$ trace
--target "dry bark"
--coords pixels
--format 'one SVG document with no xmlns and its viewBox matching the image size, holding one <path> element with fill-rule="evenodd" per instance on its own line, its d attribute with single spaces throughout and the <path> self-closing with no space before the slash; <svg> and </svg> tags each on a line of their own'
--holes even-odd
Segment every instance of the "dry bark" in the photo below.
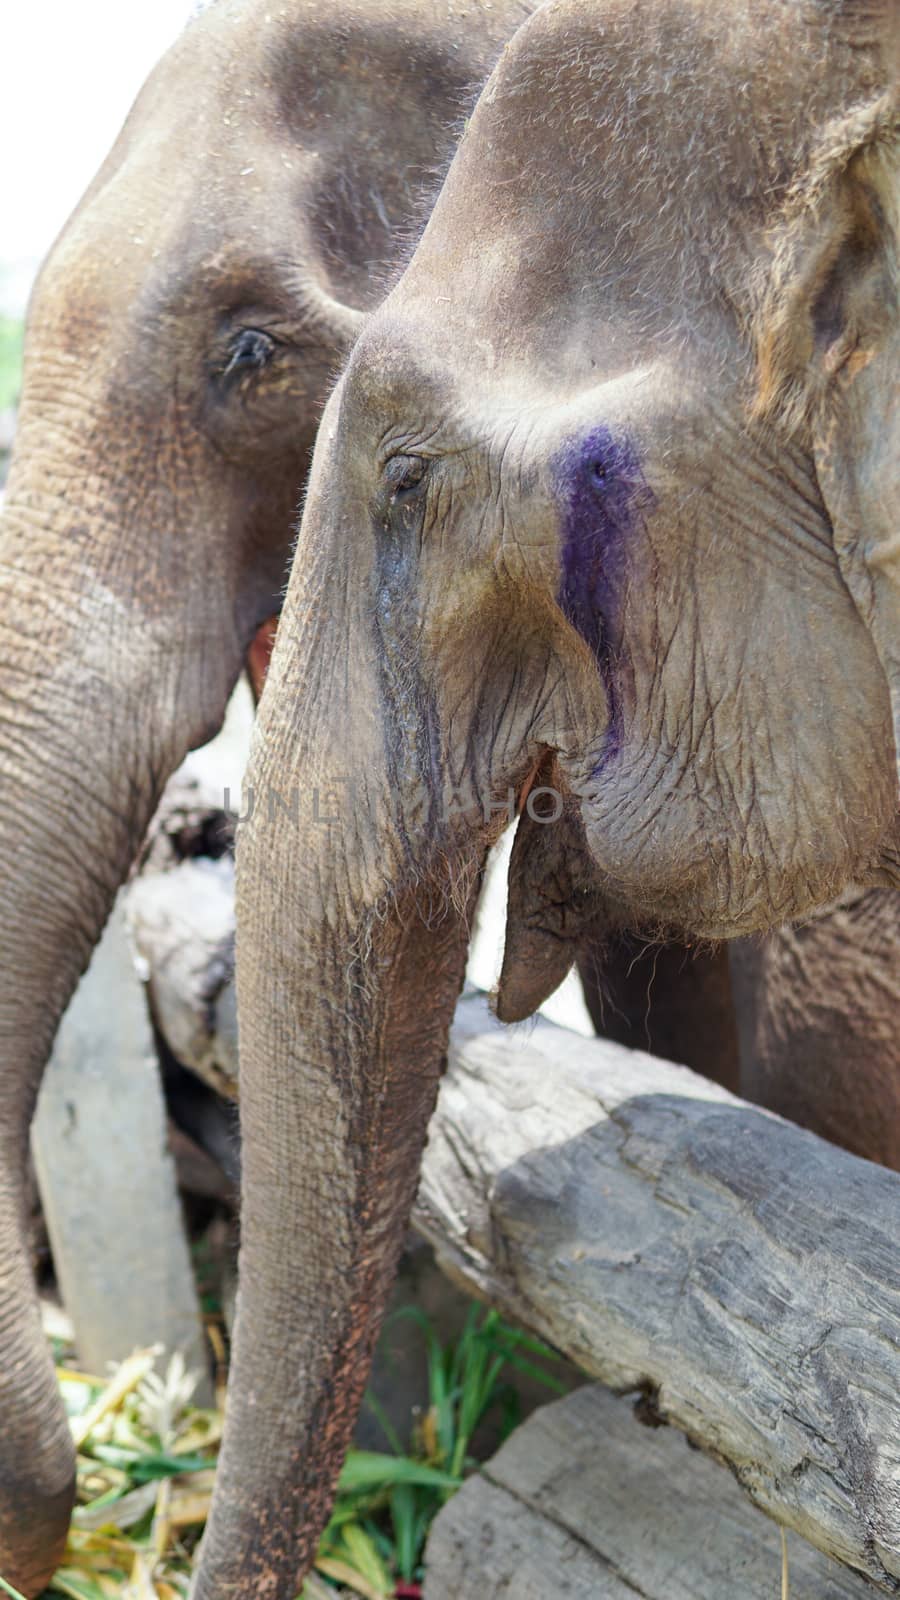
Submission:
<svg viewBox="0 0 900 1600">
<path fill-rule="evenodd" d="M 600 1040 L 584 1040 L 542 1020 L 516 1031 L 502 1030 L 480 999 L 469 998 L 458 1007 L 449 1064 L 426 1155 L 415 1221 L 454 1278 L 536 1330 L 588 1372 L 618 1391 L 642 1390 L 653 1410 L 731 1468 L 754 1501 L 826 1553 L 862 1572 L 889 1594 L 900 1591 L 900 1178 L 732 1097 L 690 1071 Z"/>
<path fill-rule="evenodd" d="M 535 1413 L 442 1511 L 430 1535 L 426 1560 L 425 1600 L 454 1600 L 477 1595 L 480 1600 L 719 1600 L 732 1593 L 744 1600 L 774 1600 L 780 1589 L 782 1558 L 779 1530 L 750 1503 L 731 1477 L 670 1429 L 647 1430 L 637 1423 L 631 1403 L 593 1385 Z M 831 1561 L 804 1541 L 791 1537 L 789 1547 L 790 1600 L 862 1600 L 874 1590 L 866 1580 Z"/>
</svg>

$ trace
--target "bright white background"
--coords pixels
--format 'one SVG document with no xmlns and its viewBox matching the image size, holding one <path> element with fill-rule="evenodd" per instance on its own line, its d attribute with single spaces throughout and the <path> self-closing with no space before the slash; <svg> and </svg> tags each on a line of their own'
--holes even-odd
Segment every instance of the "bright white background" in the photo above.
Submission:
<svg viewBox="0 0 900 1600">
<path fill-rule="evenodd" d="M 3 69 L 0 87 L 0 311 L 19 314 L 33 272 L 110 148 L 141 85 L 152 66 L 178 34 L 191 11 L 190 0 L 11 0 L 3 15 Z"/>
</svg>

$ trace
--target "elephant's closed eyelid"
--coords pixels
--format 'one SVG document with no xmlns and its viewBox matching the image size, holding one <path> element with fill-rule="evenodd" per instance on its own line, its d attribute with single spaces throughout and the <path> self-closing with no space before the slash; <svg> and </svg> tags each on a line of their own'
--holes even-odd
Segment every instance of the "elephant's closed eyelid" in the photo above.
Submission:
<svg viewBox="0 0 900 1600">
<path fill-rule="evenodd" d="M 384 467 L 383 479 L 386 487 L 394 498 L 423 485 L 429 474 L 431 463 L 424 455 L 402 454 L 390 458 Z"/>
</svg>

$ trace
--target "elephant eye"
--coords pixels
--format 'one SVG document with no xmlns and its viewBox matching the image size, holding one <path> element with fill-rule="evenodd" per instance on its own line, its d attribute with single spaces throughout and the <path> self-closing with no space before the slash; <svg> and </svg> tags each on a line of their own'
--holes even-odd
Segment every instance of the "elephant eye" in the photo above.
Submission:
<svg viewBox="0 0 900 1600">
<path fill-rule="evenodd" d="M 422 457 L 410 455 L 397 455 L 389 460 L 384 469 L 379 499 L 380 503 L 379 519 L 385 532 L 395 535 L 420 535 L 426 506 L 430 461 Z"/>
<path fill-rule="evenodd" d="M 265 367 L 271 359 L 276 348 L 276 341 L 268 334 L 258 329 L 244 328 L 232 340 L 228 348 L 226 362 L 222 371 L 222 376 L 227 379 L 258 371 Z"/>
<path fill-rule="evenodd" d="M 428 462 L 424 457 L 399 455 L 388 461 L 385 470 L 385 480 L 391 505 L 401 506 L 413 499 L 424 484 L 427 474 Z"/>
</svg>

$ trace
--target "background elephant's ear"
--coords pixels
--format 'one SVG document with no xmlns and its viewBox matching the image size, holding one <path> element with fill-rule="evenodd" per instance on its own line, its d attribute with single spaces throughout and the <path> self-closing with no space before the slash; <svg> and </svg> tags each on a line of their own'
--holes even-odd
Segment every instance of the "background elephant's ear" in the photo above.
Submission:
<svg viewBox="0 0 900 1600">
<path fill-rule="evenodd" d="M 900 786 L 900 324 L 894 284 L 893 333 L 886 333 L 879 346 L 859 346 L 836 379 L 834 399 L 817 434 L 814 452 L 818 478 L 833 527 L 835 544 L 844 579 L 871 634 L 888 679 Z"/>
<path fill-rule="evenodd" d="M 338 356 L 345 357 L 353 347 L 367 319 L 367 313 L 349 305 L 336 298 L 320 283 L 315 281 L 307 284 L 306 295 L 307 308 L 315 320 L 315 324 L 329 342 Z"/>
<path fill-rule="evenodd" d="M 891 91 L 830 126 L 782 221 L 758 320 L 759 383 L 757 414 L 777 417 L 810 441 L 820 488 L 831 523 L 842 574 L 876 645 L 890 688 L 900 783 L 900 97 Z"/>
</svg>

